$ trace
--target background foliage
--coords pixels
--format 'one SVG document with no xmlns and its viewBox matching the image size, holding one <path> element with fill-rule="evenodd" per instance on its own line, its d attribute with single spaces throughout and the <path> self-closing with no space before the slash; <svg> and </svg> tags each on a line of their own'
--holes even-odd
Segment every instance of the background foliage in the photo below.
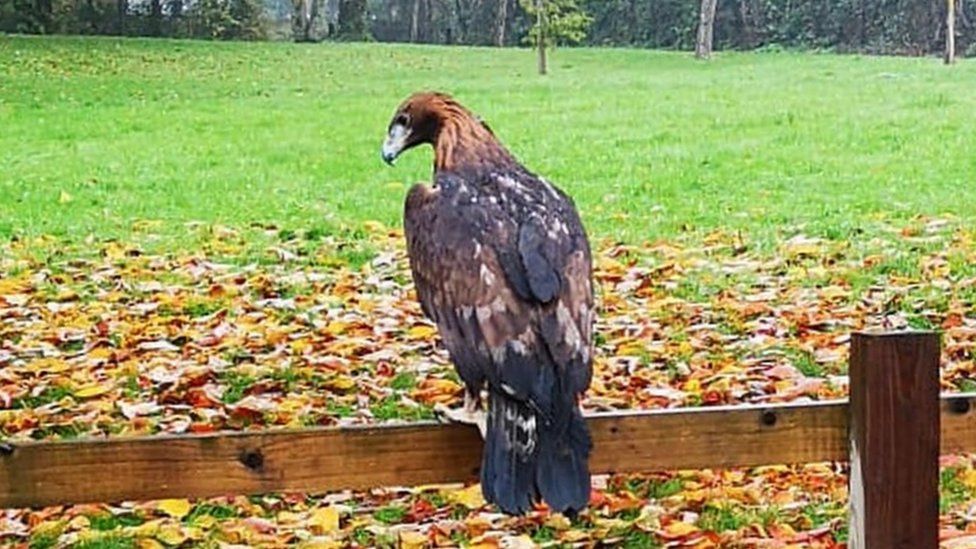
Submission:
<svg viewBox="0 0 976 549">
<path fill-rule="evenodd" d="M 0 31 L 30 33 L 110 34 L 231 39 L 292 38 L 290 23 L 292 12 L 304 8 L 306 2 L 318 2 L 315 38 L 480 45 L 517 45 L 525 42 L 533 20 L 518 0 L 241 0 L 1 0 L 0 5 Z M 774 46 L 917 55 L 940 52 L 944 43 L 945 3 L 919 0 L 826 0 L 808 3 L 795 0 L 721 0 L 716 18 L 716 48 L 749 49 Z M 580 7 L 593 20 L 583 44 L 686 49 L 693 45 L 699 3 L 695 0 L 581 0 Z M 972 0 L 958 3 L 958 52 L 964 52 L 976 39 L 976 33 L 971 16 Z"/>
</svg>

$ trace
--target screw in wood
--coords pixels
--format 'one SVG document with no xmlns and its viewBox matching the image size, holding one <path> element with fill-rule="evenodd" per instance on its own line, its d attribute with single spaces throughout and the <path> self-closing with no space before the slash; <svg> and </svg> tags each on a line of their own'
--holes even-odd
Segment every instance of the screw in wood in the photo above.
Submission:
<svg viewBox="0 0 976 549">
<path fill-rule="evenodd" d="M 775 412 L 770 410 L 766 410 L 761 413 L 760 421 L 763 425 L 771 427 L 775 425 L 777 421 L 777 416 Z"/>
</svg>

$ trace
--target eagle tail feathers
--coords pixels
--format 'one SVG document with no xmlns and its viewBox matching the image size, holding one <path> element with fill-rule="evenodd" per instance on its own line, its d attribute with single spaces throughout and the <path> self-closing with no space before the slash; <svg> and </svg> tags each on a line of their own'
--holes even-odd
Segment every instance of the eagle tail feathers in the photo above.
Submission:
<svg viewBox="0 0 976 549">
<path fill-rule="evenodd" d="M 585 420 L 578 406 L 572 406 L 568 411 L 569 416 L 568 423 L 562 432 L 550 429 L 540 432 L 536 482 L 542 498 L 552 510 L 557 511 L 572 517 L 585 508 L 589 500 L 591 488 L 588 460 L 592 444 Z"/>
<path fill-rule="evenodd" d="M 534 448 L 537 434 L 536 413 L 526 402 L 489 390 L 488 418 L 481 474 L 482 489 L 485 499 L 501 508 L 503 512 L 514 515 L 522 515 L 531 510 L 534 502 L 539 499 L 535 487 L 536 452 Z"/>
<path fill-rule="evenodd" d="M 487 430 L 481 476 L 482 490 L 486 500 L 497 505 L 504 513 L 520 515 L 532 510 L 534 503 L 542 499 L 552 510 L 572 516 L 586 507 L 590 493 L 590 478 L 588 460 L 592 445 L 585 421 L 578 407 L 574 405 L 560 409 L 553 421 L 545 421 L 530 403 L 499 392 L 490 391 Z"/>
</svg>

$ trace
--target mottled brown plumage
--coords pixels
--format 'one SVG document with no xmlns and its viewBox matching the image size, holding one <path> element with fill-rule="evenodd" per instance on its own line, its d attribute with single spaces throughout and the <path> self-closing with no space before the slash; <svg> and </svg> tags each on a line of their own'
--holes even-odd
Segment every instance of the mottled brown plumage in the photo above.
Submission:
<svg viewBox="0 0 976 549">
<path fill-rule="evenodd" d="M 484 123 L 447 95 L 425 92 L 408 97 L 393 116 L 383 154 L 389 163 L 402 151 L 427 142 L 434 147 L 434 186 L 416 184 L 408 193 L 405 208 L 405 228 L 412 274 L 423 310 L 434 321 L 470 396 L 488 390 L 488 421 L 481 481 L 486 498 L 509 513 L 523 513 L 541 498 L 556 510 L 573 513 L 585 507 L 589 494 L 588 459 L 591 441 L 577 403 L 591 380 L 593 307 L 591 256 L 586 235 L 573 203 L 564 193 L 517 162 Z"/>
</svg>

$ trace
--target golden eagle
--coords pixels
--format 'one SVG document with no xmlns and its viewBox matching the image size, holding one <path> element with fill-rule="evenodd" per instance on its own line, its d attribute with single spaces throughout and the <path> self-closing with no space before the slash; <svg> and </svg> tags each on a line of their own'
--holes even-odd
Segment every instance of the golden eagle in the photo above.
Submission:
<svg viewBox="0 0 976 549">
<path fill-rule="evenodd" d="M 434 323 L 466 387 L 464 413 L 448 414 L 452 420 L 479 421 L 486 444 L 480 473 L 484 497 L 509 514 L 523 514 L 541 499 L 553 510 L 572 515 L 587 506 L 590 490 L 588 460 L 592 442 L 578 403 L 592 377 L 592 329 L 594 318 L 591 254 L 587 237 L 572 200 L 557 187 L 523 167 L 496 138 L 486 124 L 446 94 L 428 92 L 414 94 L 399 106 L 389 125 L 381 156 L 390 165 L 402 151 L 429 142 L 434 148 L 433 186 L 415 184 L 406 197 L 404 225 L 412 274 L 423 311 Z M 487 389 L 488 413 L 481 410 L 481 390 Z"/>
</svg>

